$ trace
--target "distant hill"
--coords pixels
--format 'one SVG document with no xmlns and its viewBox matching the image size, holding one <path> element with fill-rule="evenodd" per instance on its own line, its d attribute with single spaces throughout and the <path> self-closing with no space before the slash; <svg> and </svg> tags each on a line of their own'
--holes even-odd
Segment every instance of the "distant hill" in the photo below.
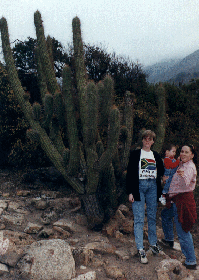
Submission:
<svg viewBox="0 0 199 280">
<path fill-rule="evenodd" d="M 147 80 L 151 83 L 163 82 L 167 81 L 170 82 L 174 82 L 175 84 L 184 83 L 189 83 L 191 79 L 194 79 L 199 78 L 199 50 L 198 50 L 193 53 L 189 55 L 182 59 L 175 59 L 162 62 L 143 68 L 148 77 Z"/>
</svg>

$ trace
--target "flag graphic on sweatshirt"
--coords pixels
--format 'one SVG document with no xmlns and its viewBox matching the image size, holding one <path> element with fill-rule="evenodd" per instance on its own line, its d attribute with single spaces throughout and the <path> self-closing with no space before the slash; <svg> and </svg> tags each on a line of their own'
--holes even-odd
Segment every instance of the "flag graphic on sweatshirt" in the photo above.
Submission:
<svg viewBox="0 0 199 280">
<path fill-rule="evenodd" d="M 142 158 L 141 161 L 141 167 L 140 174 L 139 178 L 142 179 L 150 179 L 148 178 L 155 179 L 156 177 L 156 163 L 154 159 L 152 159 Z"/>
</svg>

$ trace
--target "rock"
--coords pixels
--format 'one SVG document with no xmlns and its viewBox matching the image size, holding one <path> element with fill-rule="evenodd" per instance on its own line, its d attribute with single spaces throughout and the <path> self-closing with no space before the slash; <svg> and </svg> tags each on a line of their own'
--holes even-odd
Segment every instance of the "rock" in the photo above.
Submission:
<svg viewBox="0 0 199 280">
<path fill-rule="evenodd" d="M 53 240 L 44 240 L 32 243 L 26 251 L 26 255 L 21 259 L 18 265 L 20 272 L 25 279 L 30 280 L 36 279 L 39 280 L 59 280 L 70 279 L 75 277 L 75 263 L 72 254 L 70 246 L 63 240 L 57 239 L 56 240 L 52 239 Z"/>
<path fill-rule="evenodd" d="M 134 221 L 129 219 L 125 218 L 122 223 L 120 227 L 120 231 L 121 231 L 128 234 L 133 232 L 134 230 Z"/>
<path fill-rule="evenodd" d="M 47 210 L 43 212 L 41 218 L 41 222 L 45 225 L 47 225 L 51 223 L 52 221 L 57 219 L 57 214 L 56 212 L 52 210 L 53 211 L 47 211 Z"/>
<path fill-rule="evenodd" d="M 125 217 L 122 212 L 118 209 L 115 214 L 114 219 L 118 220 L 119 223 L 122 223 L 125 219 Z"/>
<path fill-rule="evenodd" d="M 105 266 L 106 275 L 111 278 L 125 280 L 125 274 L 121 269 L 116 266 Z"/>
<path fill-rule="evenodd" d="M 74 280 L 96 280 L 97 279 L 96 276 L 96 272 L 94 271 L 90 271 L 92 272 L 88 272 L 85 274 L 79 275 L 78 277 L 71 279 Z"/>
<path fill-rule="evenodd" d="M 86 216 L 81 214 L 77 214 L 75 217 L 75 221 L 78 225 L 87 226 L 87 220 Z"/>
<path fill-rule="evenodd" d="M 102 230 L 103 233 L 109 235 L 107 236 L 115 237 L 116 230 L 117 232 L 119 229 L 119 225 L 117 220 L 113 219 L 112 219 L 106 224 L 105 224 Z"/>
<path fill-rule="evenodd" d="M 11 182 L 5 182 L 1 184 L 0 189 L 5 192 L 9 192 L 11 188 L 12 189 L 15 189 L 15 184 Z"/>
<path fill-rule="evenodd" d="M 115 238 L 118 239 L 122 239 L 123 237 L 123 235 L 119 230 L 115 232 Z"/>
<path fill-rule="evenodd" d="M 12 242 L 16 245 L 24 246 L 32 244 L 34 241 L 34 239 L 28 234 L 21 232 L 14 231 L 8 230 L 4 230 L 0 231 L 1 234 L 3 234 L 3 238 L 5 238 L 10 239 L 8 240 Z"/>
<path fill-rule="evenodd" d="M 7 211 L 14 211 L 21 214 L 26 214 L 30 213 L 28 211 L 24 209 L 25 205 L 24 203 L 20 202 L 20 203 L 12 201 L 10 201 L 8 205 L 8 207 Z"/>
<path fill-rule="evenodd" d="M 0 263 L 0 276 L 4 275 L 5 274 L 9 273 L 8 267 L 4 264 Z"/>
<path fill-rule="evenodd" d="M 71 236 L 71 233 L 67 232 L 69 231 L 66 231 L 60 227 L 54 226 L 53 225 L 53 229 L 58 232 L 62 235 L 63 235 L 64 238 L 67 238 Z"/>
<path fill-rule="evenodd" d="M 15 243 L 10 240 L 6 239 L 0 242 L 0 262 L 10 266 L 13 267 L 15 267 L 20 258 L 23 256 L 24 252 L 23 248 L 20 246 L 16 246 Z"/>
<path fill-rule="evenodd" d="M 57 196 L 58 195 L 57 192 L 53 191 L 47 191 L 43 190 L 41 193 L 41 197 L 45 199 L 55 199 Z"/>
<path fill-rule="evenodd" d="M 21 226 L 24 220 L 24 214 L 15 213 L 11 214 L 6 212 L 5 214 L 2 214 L 2 220 L 4 223 L 8 223 L 9 224 Z"/>
<path fill-rule="evenodd" d="M 116 247 L 109 243 L 103 242 L 91 242 L 93 243 L 88 243 L 85 247 L 85 249 L 90 250 L 91 250 L 101 253 L 114 254 L 116 250 Z"/>
<path fill-rule="evenodd" d="M 115 253 L 117 256 L 123 260 L 128 260 L 130 258 L 129 254 L 126 250 L 120 249 L 121 250 L 116 250 Z"/>
<path fill-rule="evenodd" d="M 45 229 L 41 230 L 38 234 L 38 238 L 47 238 L 53 235 L 53 233 L 54 233 L 52 229 Z"/>
<path fill-rule="evenodd" d="M 36 234 L 44 227 L 42 226 L 37 224 L 31 223 L 29 222 L 27 226 L 24 230 L 25 233 L 32 234 Z"/>
<path fill-rule="evenodd" d="M 8 205 L 7 201 L 1 200 L 0 201 L 0 208 L 3 208 L 1 209 L 6 210 L 8 206 Z"/>
<path fill-rule="evenodd" d="M 119 208 L 117 209 L 121 211 L 123 215 L 125 215 L 129 213 L 129 209 L 126 205 L 122 204 L 118 207 Z"/>
<path fill-rule="evenodd" d="M 18 190 L 16 194 L 18 195 L 16 196 L 21 196 L 26 197 L 30 195 L 32 193 L 28 190 Z"/>
<path fill-rule="evenodd" d="M 42 199 L 39 197 L 37 198 L 35 198 L 31 200 L 31 204 L 38 210 L 45 210 L 48 206 L 48 205 L 47 201 Z"/>
<path fill-rule="evenodd" d="M 7 198 L 11 195 L 10 194 L 9 192 L 4 192 L 3 194 L 2 192 L 2 197 Z"/>
<path fill-rule="evenodd" d="M 175 259 L 164 259 L 166 260 L 162 260 L 156 268 L 156 270 L 158 277 L 159 280 L 174 279 L 186 279 L 189 275 L 189 273 L 187 269 L 183 266 L 181 262 Z M 179 278 L 176 278 L 177 277 Z"/>
<path fill-rule="evenodd" d="M 73 233 L 80 230 L 80 231 L 83 230 L 79 228 L 75 223 L 70 221 L 66 219 L 61 219 L 59 220 L 53 224 L 53 226 L 57 226 L 63 229 L 72 233 Z"/>
</svg>

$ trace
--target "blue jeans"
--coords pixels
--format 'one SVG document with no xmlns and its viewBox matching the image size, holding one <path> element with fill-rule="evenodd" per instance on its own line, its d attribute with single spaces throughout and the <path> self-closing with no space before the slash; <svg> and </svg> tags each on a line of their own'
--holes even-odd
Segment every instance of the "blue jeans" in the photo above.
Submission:
<svg viewBox="0 0 199 280">
<path fill-rule="evenodd" d="M 132 203 L 132 207 L 134 216 L 134 232 L 136 245 L 138 250 L 143 249 L 143 232 L 145 213 L 145 203 L 146 201 L 147 210 L 148 232 L 148 237 L 150 245 L 156 245 L 157 241 L 156 230 L 156 223 L 157 201 L 157 187 L 156 180 L 154 179 L 142 179 L 144 180 L 139 180 L 139 187 L 140 197 L 141 201 L 135 201 Z"/>
<path fill-rule="evenodd" d="M 177 208 L 175 204 L 176 203 L 173 203 L 171 208 L 170 209 L 166 208 L 162 210 L 161 214 L 162 220 L 162 226 L 165 237 L 165 240 L 169 241 L 173 241 L 174 240 L 173 227 L 173 217 L 176 227 L 176 229 L 181 247 L 182 253 L 185 255 L 186 259 L 185 263 L 189 265 L 195 265 L 196 263 L 196 258 L 194 250 L 194 246 L 192 236 L 190 232 L 185 232 L 182 228 L 181 223 L 179 223 L 178 219 Z"/>
</svg>

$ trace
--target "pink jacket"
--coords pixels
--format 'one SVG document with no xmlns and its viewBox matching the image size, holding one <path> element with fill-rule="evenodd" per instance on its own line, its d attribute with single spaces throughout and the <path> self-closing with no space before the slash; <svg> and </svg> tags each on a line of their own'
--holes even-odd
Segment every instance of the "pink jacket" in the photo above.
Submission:
<svg viewBox="0 0 199 280">
<path fill-rule="evenodd" d="M 179 169 L 184 171 L 184 175 L 182 176 L 178 175 L 177 172 L 174 175 L 171 183 L 170 186 L 168 194 L 169 194 L 169 197 L 171 197 L 179 193 L 189 192 L 194 190 L 196 185 L 196 178 L 197 174 L 196 167 L 192 160 L 189 161 L 185 163 L 180 162 L 179 166 L 177 170 Z"/>
</svg>

